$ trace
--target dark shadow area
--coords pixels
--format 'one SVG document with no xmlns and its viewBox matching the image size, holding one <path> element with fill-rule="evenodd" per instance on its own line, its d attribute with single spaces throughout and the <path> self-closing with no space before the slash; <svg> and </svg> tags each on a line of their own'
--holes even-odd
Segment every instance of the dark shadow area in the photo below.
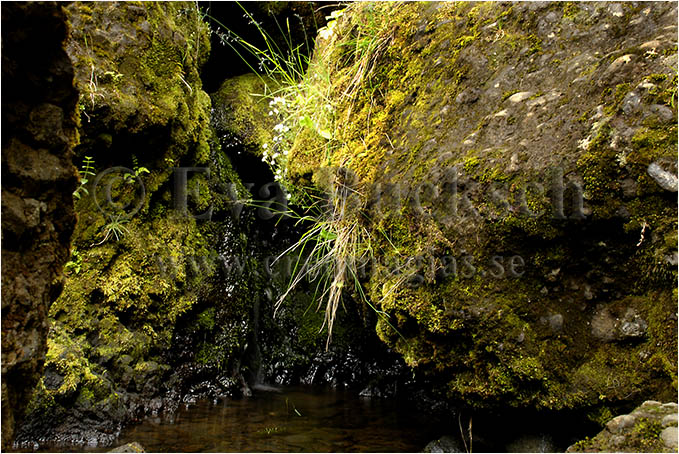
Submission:
<svg viewBox="0 0 679 454">
<path fill-rule="evenodd" d="M 205 91 L 209 93 L 217 90 L 225 78 L 253 72 L 258 68 L 259 63 L 256 58 L 246 52 L 239 55 L 228 45 L 223 42 L 223 38 L 227 36 L 228 30 L 259 49 L 266 49 L 266 41 L 247 13 L 252 17 L 284 53 L 291 44 L 293 48 L 300 46 L 305 55 L 310 55 L 317 30 L 325 25 L 325 17 L 339 4 L 335 2 L 245 2 L 240 4 L 236 2 L 197 2 L 212 30 L 211 39 L 211 53 L 208 61 L 202 69 L 202 77 Z"/>
</svg>

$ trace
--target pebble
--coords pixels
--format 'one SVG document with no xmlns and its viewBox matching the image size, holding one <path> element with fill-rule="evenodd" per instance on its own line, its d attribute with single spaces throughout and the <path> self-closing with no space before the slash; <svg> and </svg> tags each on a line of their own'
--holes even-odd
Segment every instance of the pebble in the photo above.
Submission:
<svg viewBox="0 0 679 454">
<path fill-rule="evenodd" d="M 658 164 L 654 162 L 649 165 L 647 171 L 648 175 L 652 177 L 658 184 L 660 186 L 667 191 L 676 192 L 679 190 L 679 183 L 677 179 L 677 176 L 663 169 Z"/>
<path fill-rule="evenodd" d="M 649 109 L 653 114 L 655 114 L 663 120 L 667 121 L 671 120 L 674 116 L 673 111 L 669 107 L 662 105 L 656 104 L 652 104 Z"/>
<path fill-rule="evenodd" d="M 556 314 L 554 315 L 553 315 L 548 319 L 551 330 L 555 332 L 560 332 L 563 326 L 563 316 L 560 314 Z"/>
<path fill-rule="evenodd" d="M 508 98 L 509 101 L 513 103 L 518 103 L 523 101 L 529 98 L 533 95 L 533 92 L 520 92 L 512 95 Z"/>
<path fill-rule="evenodd" d="M 614 418 L 606 424 L 606 428 L 607 428 L 609 432 L 616 434 L 623 432 L 627 428 L 633 426 L 636 420 L 633 416 L 629 415 L 621 415 Z"/>
<path fill-rule="evenodd" d="M 465 452 L 460 445 L 460 444 L 455 438 L 448 436 L 444 436 L 439 439 L 431 442 L 424 448 L 423 452 L 428 453 L 456 453 Z"/>
<path fill-rule="evenodd" d="M 663 427 L 672 426 L 676 426 L 678 422 L 678 415 L 676 414 L 670 414 L 666 416 L 662 419 L 661 423 Z"/>
<path fill-rule="evenodd" d="M 142 445 L 137 442 L 131 442 L 113 449 L 108 452 L 115 453 L 141 453 L 146 452 Z"/>
<path fill-rule="evenodd" d="M 628 93 L 624 99 L 622 105 L 622 109 L 625 114 L 628 115 L 637 109 L 641 103 L 641 98 L 636 91 L 631 91 L 633 92 Z"/>
<path fill-rule="evenodd" d="M 666 447 L 674 449 L 678 447 L 678 427 L 666 427 L 661 433 L 661 437 Z"/>
<path fill-rule="evenodd" d="M 627 54 L 619 57 L 610 64 L 605 73 L 613 73 L 617 72 L 624 66 L 632 62 L 636 57 L 632 54 Z"/>
</svg>

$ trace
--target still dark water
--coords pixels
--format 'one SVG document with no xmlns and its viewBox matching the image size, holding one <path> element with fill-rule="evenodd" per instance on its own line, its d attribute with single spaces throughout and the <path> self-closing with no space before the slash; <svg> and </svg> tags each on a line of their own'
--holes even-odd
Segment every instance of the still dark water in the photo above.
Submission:
<svg viewBox="0 0 679 454">
<path fill-rule="evenodd" d="M 116 444 L 138 441 L 147 451 L 162 452 L 268 452 L 419 452 L 431 440 L 440 435 L 425 415 L 420 414 L 394 400 L 361 398 L 354 392 L 335 390 L 288 389 L 281 392 L 259 392 L 250 398 L 231 400 L 214 405 L 203 401 L 179 410 L 173 422 L 149 419 L 123 431 Z"/>
<path fill-rule="evenodd" d="M 149 452 L 421 452 L 429 442 L 447 434 L 453 442 L 446 449 L 464 453 L 466 449 L 460 433 L 464 431 L 467 443 L 470 418 L 463 415 L 451 415 L 448 421 L 435 421 L 429 416 L 415 409 L 413 405 L 396 399 L 362 398 L 354 391 L 306 388 L 285 388 L 275 392 L 256 391 L 253 397 L 216 402 L 202 401 L 180 408 L 171 420 L 164 418 L 149 418 L 139 424 L 127 427 L 111 448 L 72 448 L 71 451 L 103 452 L 127 443 L 138 442 Z M 594 435 L 600 429 L 590 424 L 583 424 L 581 416 L 551 416 L 532 413 L 497 416 L 486 414 L 474 415 L 471 452 L 563 452 L 571 444 L 587 435 Z M 53 448 L 42 446 L 40 451 L 45 452 L 70 450 L 63 447 Z"/>
</svg>

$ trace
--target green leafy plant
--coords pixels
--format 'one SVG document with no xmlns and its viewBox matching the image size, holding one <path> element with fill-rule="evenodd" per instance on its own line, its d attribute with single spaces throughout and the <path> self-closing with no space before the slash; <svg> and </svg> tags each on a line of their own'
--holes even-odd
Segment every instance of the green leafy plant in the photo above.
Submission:
<svg viewBox="0 0 679 454">
<path fill-rule="evenodd" d="M 124 182 L 129 185 L 134 184 L 136 178 L 141 176 L 141 175 L 150 173 L 150 171 L 145 167 L 136 167 L 133 169 L 135 173 L 125 173 L 123 176 Z"/>
<path fill-rule="evenodd" d="M 271 426 L 273 427 L 266 427 L 256 432 L 257 434 L 270 436 L 268 435 L 280 434 L 284 432 L 284 429 L 280 427 L 276 426 Z"/>
<path fill-rule="evenodd" d="M 125 234 L 130 231 L 122 224 L 129 222 L 129 219 L 121 217 L 123 215 L 109 215 L 109 221 L 103 228 L 104 238 L 98 243 L 92 245 L 97 246 L 102 244 L 112 237 L 117 241 L 123 238 Z"/>
<path fill-rule="evenodd" d="M 150 171 L 145 167 L 138 165 L 138 161 L 135 155 L 132 156 L 133 165 L 133 169 L 134 173 L 125 173 L 123 176 L 125 183 L 129 185 L 134 184 L 135 180 L 142 175 L 150 173 Z"/>
<path fill-rule="evenodd" d="M 80 179 L 80 183 L 78 187 L 73 193 L 73 198 L 80 199 L 83 193 L 87 195 L 90 194 L 86 187 L 89 181 L 89 177 L 93 176 L 95 175 L 94 168 L 94 159 L 89 156 L 85 156 L 79 172 Z"/>
</svg>

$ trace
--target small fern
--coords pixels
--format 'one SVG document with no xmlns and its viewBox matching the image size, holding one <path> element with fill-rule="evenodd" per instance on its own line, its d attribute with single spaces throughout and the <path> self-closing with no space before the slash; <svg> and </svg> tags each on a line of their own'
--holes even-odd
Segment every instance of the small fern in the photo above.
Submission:
<svg viewBox="0 0 679 454">
<path fill-rule="evenodd" d="M 89 181 L 89 177 L 95 176 L 94 167 L 94 159 L 89 156 L 85 156 L 80 171 L 79 169 L 80 184 L 77 189 L 73 193 L 73 197 L 78 200 L 80 199 L 83 193 L 89 196 L 89 192 L 86 187 Z"/>
</svg>

